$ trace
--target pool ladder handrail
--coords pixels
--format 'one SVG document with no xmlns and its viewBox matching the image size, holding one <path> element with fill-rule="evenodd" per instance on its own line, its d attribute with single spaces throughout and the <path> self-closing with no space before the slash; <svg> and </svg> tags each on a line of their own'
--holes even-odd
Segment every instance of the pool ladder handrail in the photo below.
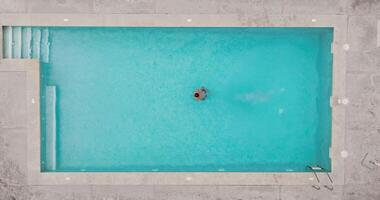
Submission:
<svg viewBox="0 0 380 200">
<path fill-rule="evenodd" d="M 309 168 L 314 174 L 314 175 L 316 178 L 319 184 L 320 182 L 320 181 L 317 175 L 317 172 L 325 172 L 331 183 L 332 185 L 333 183 L 333 181 L 328 172 L 323 168 L 318 165 L 314 166 L 313 166 L 310 165 L 306 167 Z"/>
</svg>

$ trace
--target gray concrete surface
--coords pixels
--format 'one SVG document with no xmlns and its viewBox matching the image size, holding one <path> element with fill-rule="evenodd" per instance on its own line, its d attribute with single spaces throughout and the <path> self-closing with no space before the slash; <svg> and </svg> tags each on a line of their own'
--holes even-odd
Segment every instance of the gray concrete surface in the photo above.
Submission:
<svg viewBox="0 0 380 200">
<path fill-rule="evenodd" d="M 25 103 L 25 77 L 21 74 L 5 74 L 0 71 L 0 200 L 8 200 L 34 199 L 38 200 L 89 199 L 107 200 L 112 199 L 219 199 L 279 199 L 286 200 L 297 199 L 301 200 L 314 199 L 380 200 L 380 167 L 372 163 L 380 159 L 380 48 L 376 46 L 378 37 L 377 22 L 380 18 L 380 0 L 204 0 L 52 0 L 0 0 L 0 13 L 133 13 L 204 14 L 213 13 L 256 14 L 264 17 L 269 14 L 309 14 L 340 15 L 347 16 L 348 24 L 348 42 L 350 49 L 347 53 L 347 75 L 346 91 L 350 102 L 346 110 L 346 139 L 345 144 L 348 156 L 345 162 L 345 185 L 335 186 L 333 190 L 322 187 L 318 190 L 309 186 L 133 186 L 26 186 L 26 156 Z"/>
</svg>

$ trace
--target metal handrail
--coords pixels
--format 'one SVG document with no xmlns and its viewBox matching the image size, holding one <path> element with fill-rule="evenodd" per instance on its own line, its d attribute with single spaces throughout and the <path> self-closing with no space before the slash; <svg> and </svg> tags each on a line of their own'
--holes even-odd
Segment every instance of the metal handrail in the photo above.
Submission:
<svg viewBox="0 0 380 200">
<path fill-rule="evenodd" d="M 320 182 L 320 181 L 317 175 L 317 172 L 325 172 L 331 183 L 332 185 L 333 183 L 333 181 L 328 172 L 323 168 L 319 166 L 318 165 L 314 166 L 309 165 L 309 166 L 306 167 L 309 168 L 314 174 L 319 184 Z"/>
</svg>

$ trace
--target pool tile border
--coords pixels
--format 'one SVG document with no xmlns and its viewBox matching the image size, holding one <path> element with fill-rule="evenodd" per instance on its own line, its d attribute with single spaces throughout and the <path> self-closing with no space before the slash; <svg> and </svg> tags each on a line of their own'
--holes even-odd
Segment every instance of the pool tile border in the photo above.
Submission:
<svg viewBox="0 0 380 200">
<path fill-rule="evenodd" d="M 101 172 L 97 173 L 90 172 L 86 173 L 60 173 L 56 172 L 42 173 L 40 169 L 40 134 L 39 91 L 39 60 L 11 59 L 0 59 L 0 71 L 25 71 L 27 75 L 27 90 L 28 134 L 27 139 L 28 185 L 79 185 L 83 184 L 90 185 L 320 185 L 324 184 L 331 185 L 344 185 L 344 159 L 340 154 L 344 150 L 345 118 L 345 106 L 338 103 L 339 98 L 345 98 L 345 79 L 346 65 L 345 61 L 346 51 L 343 47 L 346 43 L 347 27 L 347 17 L 336 15 L 262 15 L 258 16 L 252 15 L 163 15 L 113 14 L 109 15 L 91 14 L 0 14 L 0 27 L 5 26 L 134 26 L 139 27 L 143 26 L 156 27 L 330 27 L 334 28 L 333 55 L 333 94 L 331 99 L 332 109 L 332 142 L 330 150 L 330 155 L 332 162 L 332 170 L 330 174 L 334 182 L 332 184 L 324 173 L 317 173 L 321 183 L 318 183 L 313 173 L 240 173 L 236 172 L 192 173 L 147 172 L 143 173 L 112 172 L 106 173 Z M 2 47 L 2 35 L 0 35 L 0 46 Z"/>
</svg>

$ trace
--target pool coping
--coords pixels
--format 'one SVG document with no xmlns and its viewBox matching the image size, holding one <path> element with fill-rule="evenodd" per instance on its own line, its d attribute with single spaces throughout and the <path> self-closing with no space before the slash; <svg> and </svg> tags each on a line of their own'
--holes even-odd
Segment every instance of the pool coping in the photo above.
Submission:
<svg viewBox="0 0 380 200">
<path fill-rule="evenodd" d="M 39 61 L 23 59 L 0 59 L 0 71 L 14 72 L 25 71 L 27 76 L 27 126 L 28 130 L 27 141 L 27 180 L 30 185 L 159 185 L 344 185 L 344 157 L 340 155 L 344 151 L 345 121 L 345 107 L 337 102 L 338 100 L 345 97 L 346 48 L 347 30 L 347 16 L 341 15 L 242 15 L 238 14 L 224 15 L 210 15 L 206 14 L 192 15 L 140 14 L 0 14 L 0 46 L 2 46 L 1 26 L 115 26 L 156 27 L 330 27 L 334 28 L 334 39 L 332 44 L 333 62 L 333 79 L 331 104 L 332 108 L 332 138 L 330 152 L 332 167 L 331 175 L 333 182 L 332 184 L 325 174 L 317 173 L 321 182 L 318 183 L 313 173 L 307 172 L 265 173 L 254 172 L 250 173 L 232 172 L 138 172 L 75 172 L 71 173 L 61 172 L 40 172 L 40 120 L 39 97 Z"/>
</svg>

